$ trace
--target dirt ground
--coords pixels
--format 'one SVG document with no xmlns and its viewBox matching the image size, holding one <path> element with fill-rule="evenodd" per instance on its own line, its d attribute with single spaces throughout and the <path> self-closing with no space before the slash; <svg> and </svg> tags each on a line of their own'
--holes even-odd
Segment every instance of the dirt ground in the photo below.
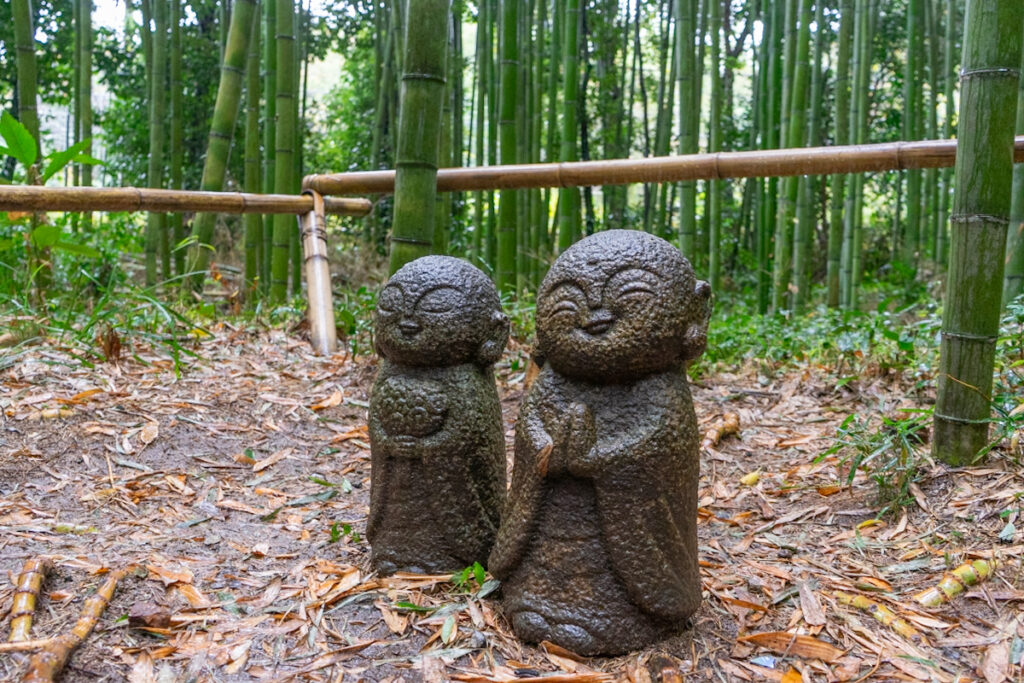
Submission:
<svg viewBox="0 0 1024 683">
<path fill-rule="evenodd" d="M 648 651 L 613 659 L 580 659 L 567 652 L 519 644 L 492 599 L 493 584 L 441 576 L 376 577 L 369 569 L 364 530 L 370 482 L 365 403 L 374 372 L 373 358 L 315 358 L 301 338 L 222 326 L 197 342 L 179 377 L 164 350 L 143 346 L 128 347 L 120 364 L 82 365 L 74 351 L 52 343 L 0 354 L 0 640 L 6 640 L 15 583 L 26 561 L 46 555 L 55 565 L 43 587 L 31 636 L 42 639 L 67 632 L 108 571 L 132 566 L 97 625 L 66 666 L 63 681 L 545 681 L 704 681 L 1021 680 L 1024 627 L 1021 535 L 1012 524 L 1021 514 L 1024 474 L 1009 454 L 997 451 L 978 469 L 953 470 L 927 463 L 905 512 L 876 521 L 875 483 L 861 472 L 847 488 L 841 453 L 814 461 L 833 444 L 837 427 L 850 413 L 879 417 L 916 403 L 898 377 L 863 377 L 838 389 L 828 369 L 808 366 L 766 376 L 754 366 L 704 377 L 693 389 L 703 430 L 727 413 L 739 415 L 740 432 L 702 450 L 699 522 L 704 602 L 690 629 Z M 996 574 L 935 609 L 920 606 L 913 597 L 965 561 L 999 559 Z M 509 437 L 523 388 L 525 353 L 512 350 L 498 368 Z M 0 680 L 18 680 L 27 668 L 30 652 L 0 652 Z"/>
</svg>

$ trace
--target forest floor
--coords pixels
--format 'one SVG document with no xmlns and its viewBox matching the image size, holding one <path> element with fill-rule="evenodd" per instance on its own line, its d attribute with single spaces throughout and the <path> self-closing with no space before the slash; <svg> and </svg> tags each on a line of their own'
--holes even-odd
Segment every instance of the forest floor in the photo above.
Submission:
<svg viewBox="0 0 1024 683">
<path fill-rule="evenodd" d="M 222 325 L 194 343 L 196 357 L 185 357 L 179 377 L 165 349 L 134 345 L 118 364 L 84 364 L 76 351 L 51 343 L 0 353 L 0 638 L 6 639 L 16 579 L 26 561 L 46 555 L 54 563 L 38 604 L 32 637 L 45 638 L 69 631 L 86 599 L 110 570 L 131 567 L 97 626 L 68 662 L 63 681 L 129 680 L 133 682 L 288 680 L 353 681 L 707 681 L 1020 680 L 1024 630 L 1023 541 L 1013 525 L 1023 505 L 1024 469 L 1005 452 L 995 451 L 979 469 L 949 469 L 927 461 L 927 444 L 905 508 L 878 520 L 877 483 L 861 470 L 847 487 L 843 452 L 815 460 L 835 443 L 837 429 L 852 412 L 879 421 L 923 402 L 899 375 L 870 372 L 839 388 L 830 369 L 805 366 L 765 374 L 758 365 L 706 374 L 693 391 L 703 431 L 727 412 L 739 415 L 740 433 L 702 450 L 699 527 L 704 601 L 689 630 L 646 651 L 612 659 L 589 659 L 518 643 L 472 574 L 456 584 L 447 576 L 376 577 L 369 569 L 364 531 L 370 479 L 365 403 L 375 369 L 372 357 L 314 357 L 303 339 L 280 332 L 244 330 Z M 999 557 L 995 575 L 936 609 L 924 608 L 912 599 L 961 562 Z M 509 435 L 524 388 L 525 352 L 514 348 L 497 367 Z M 30 653 L 0 652 L 0 680 L 17 680 L 27 668 Z M 843 603 L 843 593 L 869 598 L 868 611 Z"/>
</svg>

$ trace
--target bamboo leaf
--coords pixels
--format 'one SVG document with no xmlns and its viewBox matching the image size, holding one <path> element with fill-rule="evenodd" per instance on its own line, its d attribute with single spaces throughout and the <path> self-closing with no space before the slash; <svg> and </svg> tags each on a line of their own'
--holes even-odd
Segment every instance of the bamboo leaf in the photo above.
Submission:
<svg viewBox="0 0 1024 683">
<path fill-rule="evenodd" d="M 25 126 L 5 110 L 0 117 L 0 135 L 7 144 L 7 152 L 27 167 L 34 163 L 37 158 L 37 149 L 34 138 Z"/>
<path fill-rule="evenodd" d="M 78 155 L 90 144 L 90 139 L 85 139 L 64 150 L 52 153 L 46 157 L 49 161 L 46 166 L 40 179 L 43 184 L 61 170 L 69 163 L 75 160 Z"/>
<path fill-rule="evenodd" d="M 91 246 L 63 241 L 58 239 L 52 246 L 56 249 L 88 258 L 100 258 L 101 254 L 98 250 Z"/>
</svg>

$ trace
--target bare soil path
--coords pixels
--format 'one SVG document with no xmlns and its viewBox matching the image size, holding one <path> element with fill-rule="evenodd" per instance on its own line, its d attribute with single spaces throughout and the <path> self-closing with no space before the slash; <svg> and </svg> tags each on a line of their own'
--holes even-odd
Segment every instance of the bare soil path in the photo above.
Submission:
<svg viewBox="0 0 1024 683">
<path fill-rule="evenodd" d="M 505 681 L 701 681 L 1020 680 L 1024 645 L 1024 579 L 1021 575 L 1022 534 L 1007 526 L 1021 515 L 1024 473 L 1009 453 L 996 451 L 980 469 L 954 471 L 926 462 L 906 511 L 876 521 L 875 483 L 861 471 L 847 487 L 842 453 L 814 461 L 833 444 L 837 428 L 850 413 L 876 418 L 915 403 L 897 377 L 864 378 L 838 389 L 825 368 L 807 367 L 766 376 L 752 368 L 702 378 L 693 391 L 703 427 L 729 413 L 739 415 L 741 432 L 702 452 L 700 531 L 705 601 L 690 630 L 648 651 L 614 659 L 577 660 L 572 654 L 517 644 L 492 600 L 471 575 L 460 585 L 445 577 L 376 577 L 368 568 L 364 530 L 370 479 L 365 409 L 374 367 L 372 358 L 315 358 L 304 341 L 278 332 L 247 332 L 224 326 L 194 344 L 199 357 L 186 359 L 179 377 L 163 350 L 137 346 L 120 364 L 83 365 L 69 349 L 35 346 L 6 366 L 0 348 L 0 641 L 6 640 L 15 581 L 27 559 L 50 556 L 56 566 L 44 585 L 32 635 L 40 639 L 66 632 L 107 571 L 134 565 L 92 634 L 70 659 L 63 681 Z M 965 561 L 998 556 L 996 575 L 937 608 L 922 608 L 912 597 Z M 509 435 L 523 390 L 525 354 L 514 349 L 498 367 Z M 0 652 L 0 680 L 19 680 L 29 656 Z M 870 599 L 860 610 L 845 595 Z"/>
</svg>

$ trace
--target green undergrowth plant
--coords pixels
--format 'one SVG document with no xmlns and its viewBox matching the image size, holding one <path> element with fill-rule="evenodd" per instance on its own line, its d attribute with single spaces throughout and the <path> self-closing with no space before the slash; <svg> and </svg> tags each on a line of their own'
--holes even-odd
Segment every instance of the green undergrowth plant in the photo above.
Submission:
<svg viewBox="0 0 1024 683">
<path fill-rule="evenodd" d="M 839 454 L 839 464 L 846 469 L 845 483 L 851 485 L 859 472 L 864 472 L 875 484 L 876 504 L 880 506 L 879 517 L 896 513 L 912 502 L 911 485 L 917 481 L 927 462 L 927 437 L 932 417 L 930 409 L 902 409 L 894 416 L 883 416 L 879 422 L 852 413 L 838 426 L 834 444 L 815 459 L 817 463 L 832 455 Z"/>
<path fill-rule="evenodd" d="M 837 388 L 864 374 L 869 367 L 878 376 L 893 372 L 908 373 L 924 387 L 931 379 L 931 369 L 937 361 L 938 337 L 941 321 L 936 304 L 916 303 L 899 306 L 895 297 L 882 299 L 872 310 L 843 311 L 820 306 L 801 315 L 761 315 L 746 302 L 736 301 L 716 308 L 709 326 L 707 350 L 691 371 L 699 375 L 756 362 L 760 373 L 769 377 L 785 369 L 811 364 L 830 373 L 834 378 Z"/>
</svg>

